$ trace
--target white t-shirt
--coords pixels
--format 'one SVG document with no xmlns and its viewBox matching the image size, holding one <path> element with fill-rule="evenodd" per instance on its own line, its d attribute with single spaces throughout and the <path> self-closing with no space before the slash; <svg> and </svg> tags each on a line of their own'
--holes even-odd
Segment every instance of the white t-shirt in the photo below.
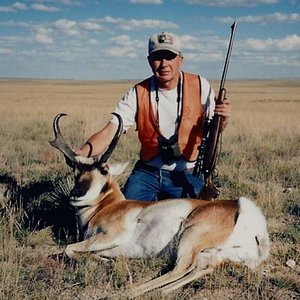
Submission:
<svg viewBox="0 0 300 300">
<path fill-rule="evenodd" d="M 154 115 L 158 115 L 160 133 L 167 139 L 174 135 L 176 128 L 176 122 L 178 115 L 178 111 L 181 112 L 181 105 L 178 110 L 177 100 L 178 96 L 177 86 L 175 89 L 169 90 L 158 89 L 158 96 L 159 100 L 157 105 L 156 96 L 156 85 L 154 76 L 152 76 L 151 83 L 151 104 L 154 111 Z M 121 99 L 115 110 L 122 118 L 125 132 L 136 123 L 137 103 L 137 98 L 135 89 L 133 86 Z M 200 76 L 201 86 L 201 100 L 202 108 L 207 118 L 212 118 L 215 106 L 215 100 L 214 102 L 215 95 L 214 91 L 207 80 Z M 170 165 L 163 164 L 160 155 L 158 155 L 148 162 L 147 164 L 166 170 L 173 170 L 180 171 L 193 167 L 195 163 L 181 159 Z M 117 125 L 118 121 L 117 118 L 114 115 L 111 121 Z M 182 92 L 180 94 L 180 106 L 182 102 Z M 182 86 L 180 90 L 182 91 Z"/>
</svg>

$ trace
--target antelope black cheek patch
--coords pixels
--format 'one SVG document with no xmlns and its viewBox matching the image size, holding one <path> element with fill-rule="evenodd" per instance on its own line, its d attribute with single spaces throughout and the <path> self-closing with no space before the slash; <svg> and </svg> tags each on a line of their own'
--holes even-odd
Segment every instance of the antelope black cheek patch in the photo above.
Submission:
<svg viewBox="0 0 300 300">
<path fill-rule="evenodd" d="M 91 186 L 91 182 L 92 182 L 91 178 L 79 178 L 76 182 L 74 187 L 71 193 L 72 196 L 78 198 L 83 196 L 87 193 Z"/>
</svg>

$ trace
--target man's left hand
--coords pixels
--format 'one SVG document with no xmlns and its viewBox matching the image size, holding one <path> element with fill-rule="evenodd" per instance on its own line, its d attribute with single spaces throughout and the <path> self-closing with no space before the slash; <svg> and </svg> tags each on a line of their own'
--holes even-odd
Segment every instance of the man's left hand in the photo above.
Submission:
<svg viewBox="0 0 300 300">
<path fill-rule="evenodd" d="M 231 113 L 231 107 L 230 100 L 226 98 L 225 98 L 222 104 L 216 105 L 214 112 L 218 115 L 223 117 L 226 118 L 230 117 Z"/>
</svg>

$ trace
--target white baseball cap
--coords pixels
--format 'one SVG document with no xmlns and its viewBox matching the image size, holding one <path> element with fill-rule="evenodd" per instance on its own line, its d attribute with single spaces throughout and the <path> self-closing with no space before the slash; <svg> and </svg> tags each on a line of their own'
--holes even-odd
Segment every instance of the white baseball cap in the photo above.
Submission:
<svg viewBox="0 0 300 300">
<path fill-rule="evenodd" d="M 156 34 L 151 36 L 149 40 L 148 49 L 148 54 L 161 50 L 167 50 L 172 52 L 178 55 L 182 53 L 179 39 L 173 34 L 165 32 L 161 32 L 163 33 Z"/>
</svg>

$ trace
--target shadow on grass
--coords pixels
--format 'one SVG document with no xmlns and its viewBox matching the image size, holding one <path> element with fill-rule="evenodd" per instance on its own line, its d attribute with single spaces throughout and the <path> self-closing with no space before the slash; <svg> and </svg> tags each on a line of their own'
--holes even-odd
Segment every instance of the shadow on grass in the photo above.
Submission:
<svg viewBox="0 0 300 300">
<path fill-rule="evenodd" d="M 54 235 L 58 242 L 73 242 L 79 239 L 78 227 L 77 224 L 75 211 L 69 204 L 69 195 L 72 185 L 70 178 L 57 178 L 51 181 L 45 181 L 35 182 L 22 186 L 18 184 L 16 180 L 8 175 L 0 175 L 0 184 L 5 187 L 6 190 L 3 194 L 9 207 L 17 207 L 24 210 L 24 216 L 23 225 L 25 229 L 34 230 L 40 230 L 47 227 L 51 227 Z M 3 214 L 3 207 L 1 212 Z"/>
</svg>

